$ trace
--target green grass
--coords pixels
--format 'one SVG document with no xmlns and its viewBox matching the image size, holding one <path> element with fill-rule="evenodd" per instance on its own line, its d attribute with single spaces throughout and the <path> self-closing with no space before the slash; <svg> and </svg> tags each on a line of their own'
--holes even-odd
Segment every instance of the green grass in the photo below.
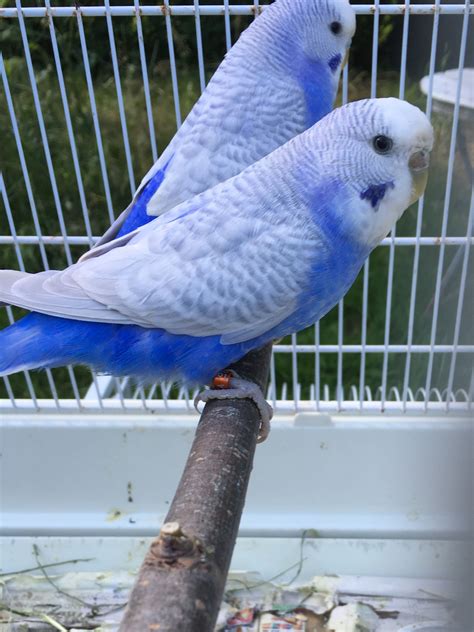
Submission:
<svg viewBox="0 0 474 632">
<path fill-rule="evenodd" d="M 19 58 L 12 58 L 7 67 L 18 122 L 43 235 L 58 235 L 60 231 L 26 70 Z M 69 235 L 85 234 L 85 230 L 55 72 L 49 65 L 36 77 L 63 210 Z M 81 69 L 70 69 L 65 78 L 93 234 L 100 235 L 108 226 L 107 208 L 85 79 Z M 96 97 L 115 215 L 127 205 L 131 197 L 113 79 L 101 79 L 99 74 L 95 81 Z M 132 64 L 123 67 L 122 82 L 130 141 L 137 184 L 152 163 L 140 68 Z M 8 115 L 2 102 L 0 117 L 2 136 L 1 166 L 19 235 L 35 235 L 31 213 Z M 422 235 L 440 235 L 451 124 L 449 117 L 435 117 L 436 145 L 426 198 Z M 370 258 L 369 306 L 367 328 L 367 343 L 382 344 L 384 339 L 389 248 L 380 246 Z M 390 342 L 404 344 L 406 338 L 414 249 L 410 247 L 396 248 L 391 317 Z M 176 129 L 169 69 L 167 62 L 153 67 L 150 79 L 155 126 L 160 151 L 166 146 Z M 432 316 L 429 304 L 434 291 L 438 256 L 438 248 L 426 247 L 421 250 L 414 336 L 414 343 L 428 343 Z M 469 182 L 457 155 L 455 167 L 448 235 L 464 235 L 466 230 Z M 344 343 L 360 344 L 362 329 L 362 274 L 344 300 Z M 442 298 L 438 343 L 452 343 L 459 274 Z M 197 73 L 183 67 L 178 69 L 182 115 L 186 115 L 199 94 Z M 302 394 L 307 397 L 309 384 L 314 380 L 314 355 L 299 354 L 298 359 L 298 376 L 305 389 Z M 328 384 L 334 393 L 337 377 L 337 357 L 333 354 L 321 354 L 321 382 Z M 321 344 L 335 344 L 338 340 L 337 307 L 321 321 Z M 359 384 L 360 354 L 344 355 L 343 384 Z M 383 355 L 367 356 L 366 383 L 374 390 L 380 385 Z M 402 354 L 390 357 L 388 368 L 388 385 L 402 386 L 405 358 Z M 370 91 L 369 77 L 362 72 L 351 78 L 349 100 L 367 97 Z M 387 72 L 378 78 L 378 96 L 398 96 L 398 76 Z M 33 272 L 43 269 L 38 247 L 24 246 L 22 252 L 27 270 Z M 425 357 L 413 356 L 411 387 L 416 388 L 424 384 L 426 365 Z M 416 222 L 416 206 L 407 211 L 397 227 L 397 235 L 414 235 Z M 292 357 L 279 355 L 276 364 L 279 381 L 292 382 Z M 48 246 L 47 253 L 51 268 L 61 268 L 67 264 L 64 247 Z M 440 355 L 435 362 L 434 385 L 445 385 L 449 366 Z M 0 250 L 0 268 L 17 267 L 14 248 L 2 246 Z M 455 383 L 467 387 L 470 371 L 467 361 L 460 360 Z M 50 396 L 46 373 L 35 373 L 34 378 L 39 396 Z M 18 374 L 10 379 L 17 396 L 29 396 L 24 377 Z M 424 108 L 424 101 L 415 84 L 408 84 L 406 99 Z M 72 397 L 65 369 L 55 372 L 63 396 Z M 85 368 L 75 369 L 82 391 L 90 384 L 90 374 Z M 314 327 L 297 335 L 298 343 L 314 344 Z M 472 304 L 466 300 L 464 323 L 472 319 Z M 1 234 L 8 234 L 5 213 L 1 217 Z M 5 309 L 0 311 L 0 327 L 7 324 Z M 74 260 L 85 248 L 74 247 L 71 254 Z M 448 264 L 456 250 L 448 247 L 446 257 Z M 0 384 L 0 397 L 6 397 L 5 387 Z"/>
</svg>

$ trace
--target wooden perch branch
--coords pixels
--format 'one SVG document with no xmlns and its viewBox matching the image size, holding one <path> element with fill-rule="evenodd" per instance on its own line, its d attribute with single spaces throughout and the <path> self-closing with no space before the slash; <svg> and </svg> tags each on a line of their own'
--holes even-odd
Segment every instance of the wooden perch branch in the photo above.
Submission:
<svg viewBox="0 0 474 632">
<path fill-rule="evenodd" d="M 160 534 L 152 543 L 140 570 L 120 628 L 120 632 L 146 632 L 156 630 L 160 632 L 212 632 L 218 614 L 246 495 L 255 449 L 260 420 L 258 409 L 252 401 L 246 400 L 213 400 L 207 403 L 201 417 L 180 483 Z M 244 378 L 254 381 L 264 390 L 267 382 L 271 352 L 270 344 L 261 349 L 250 353 L 232 367 Z"/>
</svg>

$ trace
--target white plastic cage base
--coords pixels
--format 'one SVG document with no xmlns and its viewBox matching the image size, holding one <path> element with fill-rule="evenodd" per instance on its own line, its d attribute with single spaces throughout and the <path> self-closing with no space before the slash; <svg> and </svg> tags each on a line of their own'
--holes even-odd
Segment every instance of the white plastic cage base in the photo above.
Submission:
<svg viewBox="0 0 474 632">
<path fill-rule="evenodd" d="M 447 540 L 463 538 L 467 531 L 471 506 L 472 428 L 466 418 L 453 416 L 427 419 L 414 417 L 386 416 L 362 417 L 303 413 L 296 416 L 276 416 L 269 439 L 258 447 L 240 531 L 242 537 L 299 538 L 306 529 L 318 538 Z M 72 537 L 149 536 L 157 532 L 167 512 L 193 439 L 197 419 L 171 414 L 125 416 L 105 413 L 99 416 L 73 414 L 34 416 L 17 413 L 5 417 L 1 428 L 2 450 L 2 508 L 1 535 Z"/>
<path fill-rule="evenodd" d="M 231 567 L 231 577 L 252 586 L 270 581 L 276 586 L 311 585 L 316 575 L 318 590 L 337 595 L 341 603 L 360 602 L 400 614 L 395 618 L 382 618 L 373 632 L 458 632 L 451 619 L 457 598 L 469 585 L 469 531 L 472 512 L 472 463 L 473 429 L 466 416 L 453 414 L 427 419 L 410 416 L 334 416 L 313 414 L 277 415 L 268 441 L 258 446 L 247 499 Z M 3 598 L 13 607 L 27 595 L 29 605 L 54 604 L 51 614 L 61 621 L 65 602 L 42 576 L 39 563 L 61 588 L 88 601 L 92 590 L 101 605 L 122 606 L 150 541 L 164 520 L 194 434 L 196 420 L 187 415 L 115 415 L 48 414 L 37 416 L 18 413 L 5 416 L 2 428 L 2 519 L 0 527 L 1 574 L 30 569 L 37 579 L 3 577 Z M 122 611 L 111 610 L 101 629 L 116 630 Z M 80 606 L 67 600 L 68 613 L 80 611 Z M 340 627 L 337 632 L 353 632 L 358 628 Z"/>
</svg>

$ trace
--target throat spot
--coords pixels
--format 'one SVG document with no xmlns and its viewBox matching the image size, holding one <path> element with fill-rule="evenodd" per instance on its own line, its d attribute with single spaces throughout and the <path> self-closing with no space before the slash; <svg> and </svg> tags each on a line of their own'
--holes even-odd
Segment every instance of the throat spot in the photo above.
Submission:
<svg viewBox="0 0 474 632">
<path fill-rule="evenodd" d="M 328 65 L 332 72 L 336 72 L 340 64 L 342 59 L 342 55 L 340 54 L 336 54 L 329 60 Z"/>
<path fill-rule="evenodd" d="M 373 209 L 377 212 L 380 203 L 384 198 L 388 189 L 395 186 L 393 182 L 386 182 L 388 183 L 370 185 L 369 187 L 360 193 L 360 198 L 363 200 L 367 200 L 371 205 Z"/>
</svg>

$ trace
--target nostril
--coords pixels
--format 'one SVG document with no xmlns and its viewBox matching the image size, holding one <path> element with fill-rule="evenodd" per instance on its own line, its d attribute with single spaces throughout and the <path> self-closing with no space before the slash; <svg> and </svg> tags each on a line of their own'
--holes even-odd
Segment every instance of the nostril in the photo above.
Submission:
<svg viewBox="0 0 474 632">
<path fill-rule="evenodd" d="M 429 165 L 429 152 L 425 150 L 419 150 L 411 155 L 409 162 L 409 166 L 412 171 L 421 171 L 427 169 Z"/>
</svg>

